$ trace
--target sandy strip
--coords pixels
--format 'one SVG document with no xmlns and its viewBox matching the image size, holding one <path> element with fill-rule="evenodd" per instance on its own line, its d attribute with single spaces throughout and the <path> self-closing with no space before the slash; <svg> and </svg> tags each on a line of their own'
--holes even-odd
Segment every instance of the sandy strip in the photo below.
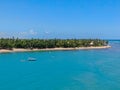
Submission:
<svg viewBox="0 0 120 90">
<path fill-rule="evenodd" d="M 81 47 L 77 48 L 79 47 L 75 48 L 53 48 L 39 49 L 31 49 L 33 50 L 28 49 L 16 48 L 15 48 L 12 50 L 0 49 L 0 53 L 4 53 L 17 52 L 24 52 L 37 51 L 54 51 L 67 50 L 82 50 L 89 49 L 87 50 L 92 49 L 101 49 L 110 48 L 112 46 L 102 46 L 98 47 Z"/>
</svg>

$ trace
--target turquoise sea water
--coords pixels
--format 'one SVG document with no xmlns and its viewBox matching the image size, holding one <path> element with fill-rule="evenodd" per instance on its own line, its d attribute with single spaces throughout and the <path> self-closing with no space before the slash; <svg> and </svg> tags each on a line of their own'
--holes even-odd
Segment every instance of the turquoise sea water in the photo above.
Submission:
<svg viewBox="0 0 120 90">
<path fill-rule="evenodd" d="M 120 41 L 110 41 L 110 45 L 113 47 L 109 49 L 93 50 L 87 50 L 67 51 L 57 51 L 37 52 L 30 52 L 16 53 L 0 54 L 0 90 L 120 90 Z M 26 60 L 30 57 L 33 57 L 37 59 L 37 61 L 34 61 L 30 62 Z"/>
</svg>

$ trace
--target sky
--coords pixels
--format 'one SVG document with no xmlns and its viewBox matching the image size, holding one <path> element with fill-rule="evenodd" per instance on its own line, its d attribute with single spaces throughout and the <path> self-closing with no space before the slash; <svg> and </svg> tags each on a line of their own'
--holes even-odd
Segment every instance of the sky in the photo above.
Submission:
<svg viewBox="0 0 120 90">
<path fill-rule="evenodd" d="M 11 36 L 22 38 L 90 38 L 111 39 L 120 39 L 120 0 L 0 0 L 0 37 L 5 37 L 3 38 L 9 37 L 13 37 Z"/>
</svg>

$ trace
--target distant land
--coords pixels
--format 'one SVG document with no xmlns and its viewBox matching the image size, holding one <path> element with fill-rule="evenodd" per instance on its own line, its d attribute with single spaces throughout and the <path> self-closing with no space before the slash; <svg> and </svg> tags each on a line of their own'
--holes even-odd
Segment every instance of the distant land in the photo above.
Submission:
<svg viewBox="0 0 120 90">
<path fill-rule="evenodd" d="M 109 48 L 111 47 L 107 44 L 110 43 L 106 40 L 96 39 L 23 39 L 15 38 L 17 39 L 13 38 L 1 38 L 0 41 L 0 50 L 1 54 L 3 52 L 17 52 L 32 51 L 47 50 L 71 50 L 86 49 L 98 49 L 105 48 Z"/>
</svg>

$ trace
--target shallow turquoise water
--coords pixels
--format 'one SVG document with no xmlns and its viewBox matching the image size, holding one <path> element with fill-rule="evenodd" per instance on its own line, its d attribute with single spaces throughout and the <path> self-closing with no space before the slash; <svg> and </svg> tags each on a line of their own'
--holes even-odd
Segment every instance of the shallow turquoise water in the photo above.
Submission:
<svg viewBox="0 0 120 90">
<path fill-rule="evenodd" d="M 88 50 L 68 51 L 58 51 L 38 52 L 32 52 L 16 53 L 0 54 L 0 90 L 120 90 L 120 41 L 111 41 L 110 43 L 113 47 L 109 49 L 93 50 Z M 29 57 L 33 57 L 37 59 L 37 61 L 33 62 L 26 61 Z"/>
</svg>

